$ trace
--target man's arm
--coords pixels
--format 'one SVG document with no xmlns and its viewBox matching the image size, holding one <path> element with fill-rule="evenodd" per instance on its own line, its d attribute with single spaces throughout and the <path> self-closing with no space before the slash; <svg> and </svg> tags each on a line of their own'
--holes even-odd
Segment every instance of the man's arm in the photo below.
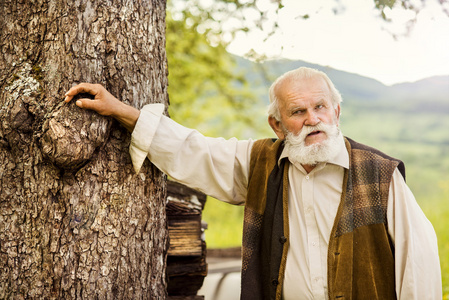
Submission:
<svg viewBox="0 0 449 300">
<path fill-rule="evenodd" d="M 96 84 L 82 83 L 71 88 L 65 95 L 65 102 L 70 102 L 73 98 L 75 96 L 80 93 L 89 93 L 95 97 L 93 100 L 84 98 L 76 101 L 76 105 L 81 108 L 93 110 L 102 115 L 107 116 L 111 116 L 121 123 L 128 131 L 132 132 L 138 119 L 140 114 L 139 110 L 120 101 L 108 92 L 103 86 Z"/>
<path fill-rule="evenodd" d="M 132 133 L 130 147 L 130 153 L 136 173 L 138 173 L 144 160 L 148 157 L 159 169 L 170 176 L 175 180 L 205 193 L 223 201 L 235 204 L 243 204 L 246 197 L 247 180 L 250 154 L 253 141 L 239 141 L 234 138 L 227 140 L 220 138 L 207 138 L 195 130 L 184 127 L 163 115 L 164 104 L 148 104 L 139 111 L 121 102 L 104 89 L 101 85 L 83 83 L 72 88 L 66 95 L 65 101 L 69 103 L 78 93 L 88 93 L 95 96 L 95 100 L 85 99 L 77 100 L 76 105 L 82 108 L 91 109 L 102 115 L 112 116 L 124 125 Z"/>
<path fill-rule="evenodd" d="M 253 142 L 252 140 L 240 141 L 235 138 L 227 139 L 206 137 L 197 131 L 183 126 L 165 116 L 158 116 L 156 104 L 152 104 L 144 106 L 132 136 L 130 153 L 136 151 L 138 155 L 130 155 L 142 158 L 146 156 L 159 169 L 175 180 L 220 200 L 234 204 L 244 204 L 246 197 L 250 154 Z M 134 166 L 140 166 L 139 161 Z"/>
<path fill-rule="evenodd" d="M 433 226 L 426 217 L 416 201 L 412 193 L 404 181 L 398 170 L 396 168 L 390 187 L 387 216 L 388 220 L 388 230 L 395 246 L 395 262 L 396 284 L 396 292 L 398 299 L 417 299 L 441 299 L 442 295 L 442 287 L 440 265 L 439 260 L 437 238 Z"/>
</svg>

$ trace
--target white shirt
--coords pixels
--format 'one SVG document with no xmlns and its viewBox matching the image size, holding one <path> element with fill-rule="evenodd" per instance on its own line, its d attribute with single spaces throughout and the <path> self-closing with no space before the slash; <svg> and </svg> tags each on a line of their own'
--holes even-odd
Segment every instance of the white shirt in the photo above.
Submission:
<svg viewBox="0 0 449 300">
<path fill-rule="evenodd" d="M 165 107 L 161 104 L 151 104 L 143 108 L 132 135 L 130 154 L 137 173 L 147 156 L 158 168 L 178 181 L 223 201 L 233 204 L 243 205 L 246 198 L 250 156 L 253 140 L 241 141 L 234 138 L 229 140 L 205 137 L 198 132 L 184 127 L 162 115 Z M 349 167 L 349 157 L 342 140 L 339 153 L 331 162 L 319 164 L 308 174 L 300 164 L 293 162 L 289 170 L 289 227 L 290 237 L 283 289 L 283 299 L 328 299 L 327 284 L 327 255 L 329 238 L 341 197 L 344 169 Z M 387 212 L 388 231 L 395 245 L 395 254 L 396 293 L 398 299 L 441 299 L 442 294 L 441 274 L 438 253 L 437 240 L 434 229 L 423 213 L 410 190 L 396 168 L 391 181 Z"/>
</svg>

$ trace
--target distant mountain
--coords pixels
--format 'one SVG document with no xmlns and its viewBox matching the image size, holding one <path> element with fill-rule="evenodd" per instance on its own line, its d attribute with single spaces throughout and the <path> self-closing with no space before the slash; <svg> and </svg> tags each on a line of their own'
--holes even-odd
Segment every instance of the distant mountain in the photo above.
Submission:
<svg viewBox="0 0 449 300">
<path fill-rule="evenodd" d="M 393 94 L 396 99 L 409 100 L 425 100 L 435 102 L 449 102 L 449 76 L 436 76 L 421 80 L 411 83 L 403 83 L 394 85 L 388 90 Z"/>
<path fill-rule="evenodd" d="M 435 107 L 443 107 L 445 112 L 449 112 L 449 76 L 443 76 L 433 77 L 410 83 L 404 83 L 388 86 L 374 79 L 356 74 L 302 61 L 295 61 L 284 59 L 267 61 L 261 64 L 250 61 L 240 57 L 236 57 L 238 69 L 245 72 L 247 79 L 254 89 L 257 94 L 264 100 L 265 104 L 268 103 L 268 89 L 274 79 L 286 72 L 302 66 L 314 68 L 322 71 L 326 73 L 343 96 L 344 101 L 353 103 L 358 102 L 395 103 L 401 105 L 405 103 L 410 103 L 414 107 L 418 106 Z"/>
</svg>

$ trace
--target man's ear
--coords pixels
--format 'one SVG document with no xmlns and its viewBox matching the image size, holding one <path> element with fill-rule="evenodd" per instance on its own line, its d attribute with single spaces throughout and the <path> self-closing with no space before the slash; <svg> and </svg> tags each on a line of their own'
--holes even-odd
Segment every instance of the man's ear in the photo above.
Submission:
<svg viewBox="0 0 449 300">
<path fill-rule="evenodd" d="M 337 123 L 338 126 L 339 124 L 340 116 L 341 112 L 341 108 L 339 103 L 335 108 L 336 117 Z"/>
<path fill-rule="evenodd" d="M 268 120 L 269 124 L 279 139 L 284 139 L 285 137 L 281 122 L 275 119 L 274 117 L 270 116 L 269 115 Z"/>
</svg>

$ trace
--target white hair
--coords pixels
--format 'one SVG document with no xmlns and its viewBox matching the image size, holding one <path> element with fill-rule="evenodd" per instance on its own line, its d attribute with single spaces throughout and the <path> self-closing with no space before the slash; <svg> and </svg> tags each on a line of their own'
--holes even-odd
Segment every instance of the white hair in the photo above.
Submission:
<svg viewBox="0 0 449 300">
<path fill-rule="evenodd" d="M 278 101 L 278 98 L 276 94 L 276 89 L 278 85 L 286 79 L 300 80 L 314 78 L 323 78 L 327 84 L 331 93 L 331 99 L 335 108 L 343 101 L 341 95 L 327 75 L 323 72 L 315 69 L 304 67 L 300 67 L 300 68 L 287 72 L 282 75 L 275 80 L 271 86 L 269 90 L 269 94 L 270 104 L 268 107 L 268 115 L 274 118 L 278 121 L 281 120 Z"/>
</svg>

